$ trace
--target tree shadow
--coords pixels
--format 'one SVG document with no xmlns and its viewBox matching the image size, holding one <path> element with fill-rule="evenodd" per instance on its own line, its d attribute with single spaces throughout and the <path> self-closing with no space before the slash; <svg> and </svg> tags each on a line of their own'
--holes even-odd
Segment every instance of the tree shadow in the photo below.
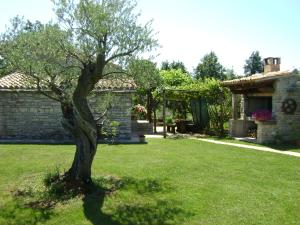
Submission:
<svg viewBox="0 0 300 225">
<path fill-rule="evenodd" d="M 191 213 L 187 213 L 180 207 L 178 202 L 173 201 L 159 200 L 155 200 L 150 203 L 130 203 L 120 204 L 116 209 L 112 218 L 120 223 L 118 224 L 127 225 L 139 224 L 152 225 L 170 225 L 181 224 L 184 219 L 192 215 Z"/>
<path fill-rule="evenodd" d="M 54 210 L 57 204 L 68 204 L 68 200 L 75 197 L 82 197 L 83 205 L 83 211 L 86 219 L 95 225 L 133 225 L 137 224 L 162 225 L 166 225 L 181 224 L 182 220 L 192 215 L 182 209 L 180 202 L 168 200 L 162 200 L 157 197 L 156 193 L 162 193 L 176 190 L 164 180 L 152 179 L 137 179 L 130 177 L 118 178 L 111 176 L 104 177 L 95 178 L 93 184 L 90 184 L 84 192 L 79 192 L 73 189 L 66 189 L 63 183 L 51 183 L 51 186 L 45 189 L 32 189 L 31 187 L 19 188 L 11 193 L 11 200 L 0 206 L 0 224 L 24 225 L 39 224 L 43 224 L 54 216 Z M 128 200 L 117 200 L 116 195 L 118 191 L 124 191 L 128 193 L 136 197 Z M 109 213 L 105 212 L 103 206 L 105 202 L 108 198 L 113 198 L 112 204 L 109 208 Z"/>
<path fill-rule="evenodd" d="M 34 197 L 31 192 L 16 191 L 18 192 L 12 194 L 12 199 L 1 206 L 0 207 L 0 224 L 5 224 L 18 225 L 20 224 L 25 225 L 29 225 L 42 224 L 53 216 L 53 206 L 52 202 L 48 201 L 44 201 L 38 200 L 30 201 Z"/>
<path fill-rule="evenodd" d="M 180 206 L 180 202 L 165 200 L 161 200 L 154 197 L 154 193 L 169 191 L 173 190 L 171 186 L 162 181 L 153 179 L 144 179 L 138 180 L 131 177 L 125 177 L 120 179 L 116 179 L 111 177 L 107 179 L 100 178 L 95 180 L 92 192 L 83 198 L 83 208 L 85 216 L 92 224 L 96 225 L 136 225 L 134 224 L 165 225 L 180 224 L 180 221 L 184 220 L 184 218 L 191 216 L 191 213 L 185 212 Z M 121 202 L 113 207 L 111 215 L 103 212 L 103 206 L 105 199 L 110 197 L 116 191 L 122 189 L 131 191 L 140 196 L 147 196 L 146 200 L 142 202 L 133 199 L 128 202 Z"/>
<path fill-rule="evenodd" d="M 102 212 L 102 208 L 105 198 L 105 194 L 99 194 L 101 193 L 97 194 L 88 194 L 84 196 L 83 201 L 83 206 L 84 214 L 87 220 L 89 220 L 92 224 L 97 225 L 122 225 L 116 221 L 114 221 L 111 215 L 106 214 Z"/>
</svg>

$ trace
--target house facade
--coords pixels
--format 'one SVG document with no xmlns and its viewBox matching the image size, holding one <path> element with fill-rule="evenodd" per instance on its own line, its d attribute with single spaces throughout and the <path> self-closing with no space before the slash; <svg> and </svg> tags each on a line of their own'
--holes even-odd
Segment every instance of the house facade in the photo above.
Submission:
<svg viewBox="0 0 300 225">
<path fill-rule="evenodd" d="M 61 124 L 62 115 L 60 103 L 49 98 L 36 91 L 33 85 L 26 82 L 27 76 L 18 73 L 14 73 L 0 78 L 0 139 L 17 140 L 56 140 L 58 141 L 71 139 L 70 135 L 64 130 Z M 117 139 L 120 140 L 130 140 L 132 136 L 131 121 L 131 117 L 130 112 L 132 104 L 132 96 L 135 86 L 133 83 L 125 83 L 119 80 L 101 80 L 96 86 L 95 92 L 93 96 L 90 100 L 90 106 L 96 118 L 99 113 L 96 106 L 97 99 L 101 99 L 109 91 L 114 96 L 113 100 L 118 102 L 113 103 L 111 108 L 107 114 L 110 121 L 117 121 L 119 125 Z"/>
<path fill-rule="evenodd" d="M 242 137 L 255 136 L 257 143 L 292 142 L 290 141 L 300 140 L 300 76 L 297 71 L 280 71 L 280 58 L 267 58 L 264 60 L 265 68 L 264 73 L 238 79 L 223 82 L 222 84 L 230 89 L 232 93 L 232 118 L 229 122 L 230 131 L 230 135 L 234 137 Z M 266 114 L 270 113 L 270 117 L 258 118 L 254 116 L 261 112 Z"/>
</svg>

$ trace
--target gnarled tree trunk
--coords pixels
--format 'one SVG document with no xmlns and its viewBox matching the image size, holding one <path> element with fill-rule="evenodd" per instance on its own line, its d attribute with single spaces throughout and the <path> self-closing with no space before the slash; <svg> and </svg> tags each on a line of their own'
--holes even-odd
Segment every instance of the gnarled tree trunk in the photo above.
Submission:
<svg viewBox="0 0 300 225">
<path fill-rule="evenodd" d="M 73 135 L 76 146 L 76 150 L 73 162 L 71 168 L 65 174 L 68 179 L 75 180 L 84 183 L 91 183 L 91 169 L 94 157 L 96 153 L 97 147 L 97 127 L 92 113 L 89 107 L 87 98 L 90 93 L 93 89 L 95 84 L 98 80 L 93 77 L 93 70 L 87 67 L 85 71 L 84 69 L 78 81 L 78 84 L 74 92 L 73 97 L 72 103 L 67 104 L 62 106 L 63 115 L 64 117 L 63 124 L 64 128 L 71 132 L 72 136 Z"/>
</svg>

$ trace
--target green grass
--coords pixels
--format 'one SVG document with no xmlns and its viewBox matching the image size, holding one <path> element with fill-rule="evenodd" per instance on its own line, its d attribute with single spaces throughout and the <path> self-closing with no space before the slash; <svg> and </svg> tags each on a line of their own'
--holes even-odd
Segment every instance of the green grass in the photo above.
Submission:
<svg viewBox="0 0 300 225">
<path fill-rule="evenodd" d="M 109 175 L 120 178 L 126 184 L 112 194 L 104 197 L 94 196 L 79 197 L 58 204 L 52 209 L 42 210 L 22 204 L 18 199 L 13 197 L 11 191 L 30 186 L 32 192 L 38 190 L 46 173 L 58 166 L 62 169 L 67 169 L 71 163 L 74 152 L 74 147 L 70 145 L 0 145 L 0 224 L 93 224 L 107 225 L 118 224 L 157 224 L 161 225 L 168 224 L 193 225 L 205 224 L 228 224 L 232 225 L 251 224 L 276 224 L 285 225 L 300 224 L 300 158 L 221 145 L 185 139 L 169 140 L 149 139 L 149 143 L 145 145 L 100 145 L 93 166 L 93 177 L 101 177 Z"/>
</svg>

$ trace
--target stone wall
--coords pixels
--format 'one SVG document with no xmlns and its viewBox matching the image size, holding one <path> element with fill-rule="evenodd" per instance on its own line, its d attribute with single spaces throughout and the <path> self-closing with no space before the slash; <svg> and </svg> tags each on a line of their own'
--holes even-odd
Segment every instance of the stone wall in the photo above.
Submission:
<svg viewBox="0 0 300 225">
<path fill-rule="evenodd" d="M 273 131 L 273 135 L 277 137 L 281 137 L 283 141 L 287 141 L 291 140 L 300 139 L 300 89 L 299 76 L 295 74 L 294 76 L 278 79 L 274 86 L 276 91 L 272 97 L 272 109 L 274 116 L 275 121 L 276 119 L 276 131 L 277 132 Z M 288 98 L 290 98 L 295 100 L 297 104 L 297 108 L 294 114 L 287 114 L 282 111 L 282 105 L 283 101 Z"/>
<path fill-rule="evenodd" d="M 119 127 L 118 136 L 119 139 L 130 139 L 131 137 L 132 132 L 131 123 L 131 116 L 132 98 L 131 93 L 125 92 L 120 92 L 118 93 L 114 93 L 114 95 L 112 96 L 108 96 L 111 102 L 111 108 L 107 113 L 108 118 L 109 122 L 115 121 L 119 123 Z M 99 111 L 101 112 L 102 111 L 100 106 L 104 103 L 101 101 L 101 97 L 102 97 L 106 98 L 104 92 L 103 94 L 99 93 L 95 95 L 94 96 L 94 97 L 90 99 L 90 106 L 94 114 L 95 118 L 99 116 Z"/>
<path fill-rule="evenodd" d="M 275 141 L 274 131 L 276 131 L 276 121 L 256 121 L 257 127 L 257 143 L 266 144 L 270 143 L 274 143 L 276 140 Z"/>
<path fill-rule="evenodd" d="M 61 126 L 61 119 L 62 115 L 61 113 L 60 104 L 34 91 L 22 91 L 18 92 L 14 91 L 0 91 L 0 138 L 31 139 L 62 139 L 70 137 Z M 131 135 L 131 121 L 130 117 L 131 97 L 130 93 L 117 93 L 118 99 L 117 104 L 113 104 L 112 110 L 108 113 L 110 120 L 118 121 L 120 124 L 119 139 L 129 139 Z M 96 106 L 92 106 L 93 110 L 96 115 Z M 96 96 L 97 99 L 100 96 Z"/>
<path fill-rule="evenodd" d="M 273 83 L 274 92 L 272 96 L 272 114 L 273 120 L 264 122 L 257 122 L 257 143 L 287 142 L 296 140 L 300 140 L 300 76 L 295 74 L 289 76 L 285 76 L 276 80 L 274 84 Z M 247 96 L 243 95 L 241 97 L 241 118 L 234 120 L 230 120 L 230 135 L 234 136 L 238 136 L 247 135 L 247 131 L 248 127 L 243 125 L 243 120 L 248 119 L 244 112 L 247 111 L 247 106 L 246 102 L 247 100 Z M 293 99 L 296 101 L 297 107 L 295 112 L 291 114 L 284 113 L 282 109 L 282 105 L 285 99 Z"/>
</svg>

